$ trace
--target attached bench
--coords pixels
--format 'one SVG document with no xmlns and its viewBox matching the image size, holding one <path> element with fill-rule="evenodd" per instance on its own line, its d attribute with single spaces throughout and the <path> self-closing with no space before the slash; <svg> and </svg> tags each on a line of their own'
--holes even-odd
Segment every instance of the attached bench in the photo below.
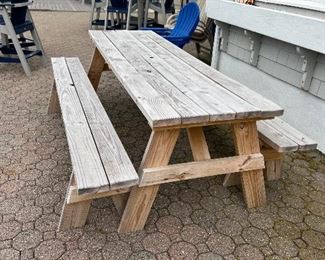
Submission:
<svg viewBox="0 0 325 260">
<path fill-rule="evenodd" d="M 282 170 L 281 172 L 284 153 L 298 151 L 303 151 L 312 150 L 317 148 L 317 143 L 279 118 L 274 118 L 276 119 L 260 121 L 257 124 L 259 136 L 261 143 L 262 147 L 261 151 L 265 158 L 265 174 L 267 180 L 276 180 L 281 178 Z"/>
<path fill-rule="evenodd" d="M 110 120 L 84 70 L 78 58 L 52 58 L 52 62 L 55 80 L 50 99 L 48 112 L 51 113 L 59 112 L 60 107 L 67 137 L 73 171 L 67 193 L 60 220 L 59 229 L 64 229 L 83 226 L 85 224 L 90 206 L 93 199 L 129 192 L 131 187 L 138 184 L 138 176 Z"/>
<path fill-rule="evenodd" d="M 264 174 L 267 181 L 277 180 L 281 178 L 282 174 L 282 165 L 284 154 L 289 152 L 313 150 L 317 148 L 317 143 L 279 118 L 275 118 L 271 120 L 265 120 L 257 122 L 258 133 L 261 147 L 261 152 L 264 156 L 265 164 Z M 238 175 L 234 174 L 227 174 L 222 185 L 226 186 L 240 185 L 240 179 Z"/>
</svg>

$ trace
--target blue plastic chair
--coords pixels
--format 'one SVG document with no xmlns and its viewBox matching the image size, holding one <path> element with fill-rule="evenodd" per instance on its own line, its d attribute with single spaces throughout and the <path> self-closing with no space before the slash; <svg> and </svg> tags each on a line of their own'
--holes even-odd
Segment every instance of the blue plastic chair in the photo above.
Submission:
<svg viewBox="0 0 325 260">
<path fill-rule="evenodd" d="M 200 10 L 198 5 L 194 2 L 190 2 L 183 7 L 180 12 L 177 19 L 175 27 L 173 29 L 159 28 L 142 28 L 145 30 L 151 30 L 155 32 L 176 45 L 181 48 L 183 48 L 185 44 L 189 42 L 192 34 L 195 30 L 199 22 Z"/>
</svg>

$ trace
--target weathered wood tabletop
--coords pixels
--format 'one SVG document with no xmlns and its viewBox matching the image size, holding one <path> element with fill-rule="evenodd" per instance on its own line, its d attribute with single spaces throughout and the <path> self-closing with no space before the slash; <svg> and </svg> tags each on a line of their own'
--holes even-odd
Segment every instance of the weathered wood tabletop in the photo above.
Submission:
<svg viewBox="0 0 325 260">
<path fill-rule="evenodd" d="M 132 188 L 130 195 L 125 197 L 118 196 L 113 200 L 123 213 L 119 231 L 126 231 L 138 230 L 143 228 L 161 183 L 228 173 L 239 171 L 243 188 L 244 197 L 248 207 L 255 207 L 265 204 L 266 200 L 263 173 L 264 161 L 260 151 L 256 121 L 275 117 L 283 114 L 282 108 L 246 87 L 220 73 L 151 31 L 90 31 L 90 36 L 96 46 L 88 75 L 95 89 L 97 89 L 101 74 L 107 64 L 121 83 L 146 118 L 152 129 L 152 133 L 139 171 L 140 181 L 139 187 Z M 215 159 L 211 159 L 202 126 L 218 124 L 230 124 L 233 128 L 235 145 L 238 156 Z M 167 166 L 181 128 L 186 128 L 195 162 Z"/>
</svg>

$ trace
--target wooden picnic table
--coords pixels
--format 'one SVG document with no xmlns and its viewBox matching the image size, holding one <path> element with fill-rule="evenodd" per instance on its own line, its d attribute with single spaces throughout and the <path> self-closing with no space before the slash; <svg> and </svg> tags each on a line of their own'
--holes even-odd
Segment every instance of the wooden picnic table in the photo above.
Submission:
<svg viewBox="0 0 325 260">
<path fill-rule="evenodd" d="M 124 232 L 143 229 L 153 203 L 158 191 L 160 184 L 169 182 L 237 172 L 240 174 L 244 197 L 248 207 L 255 207 L 264 205 L 266 201 L 263 172 L 264 160 L 260 150 L 256 121 L 268 119 L 284 114 L 282 108 L 246 87 L 215 70 L 151 31 L 90 31 L 90 36 L 96 46 L 88 75 L 95 89 L 97 89 L 101 74 L 107 64 L 146 118 L 152 131 L 139 171 L 140 184 L 131 189 L 130 195 L 126 196 L 119 195 L 113 198 L 114 202 L 119 205 L 122 216 L 119 231 Z M 204 133 L 202 128 L 209 125 L 231 125 L 233 129 L 233 136 L 237 155 L 232 157 L 211 159 Z M 170 157 L 173 151 L 181 129 L 186 129 L 195 162 L 168 165 Z"/>
</svg>

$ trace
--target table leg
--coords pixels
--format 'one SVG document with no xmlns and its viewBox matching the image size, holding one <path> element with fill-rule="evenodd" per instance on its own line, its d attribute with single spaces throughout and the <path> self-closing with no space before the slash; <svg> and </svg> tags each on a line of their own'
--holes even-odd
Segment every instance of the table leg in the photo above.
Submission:
<svg viewBox="0 0 325 260">
<path fill-rule="evenodd" d="M 205 137 L 204 132 L 202 127 L 196 127 L 192 128 L 188 128 L 187 131 L 188 136 L 193 156 L 194 161 L 206 160 L 211 159 L 211 158 L 208 147 Z"/>
<path fill-rule="evenodd" d="M 263 206 L 266 202 L 266 195 L 265 191 L 263 171 L 261 170 L 254 170 L 240 173 L 240 177 L 245 200 L 248 208 Z M 255 153 L 260 153 L 260 149 L 257 129 L 256 122 L 245 122 L 243 123 L 237 123 L 233 125 L 234 139 L 236 147 L 236 150 L 239 155 L 247 155 Z"/>
<path fill-rule="evenodd" d="M 76 228 L 84 226 L 87 220 L 88 213 L 91 206 L 91 204 L 92 200 L 88 200 L 82 201 L 76 203 L 68 204 L 67 202 L 69 195 L 69 191 L 71 186 L 75 185 L 75 180 L 73 174 L 72 174 L 70 178 L 69 186 L 68 187 L 65 200 L 63 205 L 59 223 L 59 230 L 64 230 L 72 228 Z"/>
<path fill-rule="evenodd" d="M 50 98 L 49 99 L 48 110 L 48 114 L 59 113 L 60 111 L 60 105 L 55 83 L 54 81 L 53 86 L 51 92 Z"/>
<path fill-rule="evenodd" d="M 121 232 L 129 232 L 143 229 L 151 209 L 153 203 L 159 189 L 159 185 L 152 185 L 154 186 L 142 187 L 133 187 L 131 191 L 125 208 L 122 217 L 118 231 Z M 141 180 L 141 173 L 142 169 L 146 168 L 162 166 L 168 165 L 172 153 L 179 135 L 180 129 L 169 130 L 153 131 L 146 149 L 140 168 L 140 182 Z"/>
<path fill-rule="evenodd" d="M 105 66 L 105 61 L 101 54 L 100 53 L 97 48 L 95 48 L 92 59 L 91 64 L 89 68 L 88 75 L 89 79 L 93 86 L 96 92 L 100 81 L 100 78 Z"/>
</svg>

